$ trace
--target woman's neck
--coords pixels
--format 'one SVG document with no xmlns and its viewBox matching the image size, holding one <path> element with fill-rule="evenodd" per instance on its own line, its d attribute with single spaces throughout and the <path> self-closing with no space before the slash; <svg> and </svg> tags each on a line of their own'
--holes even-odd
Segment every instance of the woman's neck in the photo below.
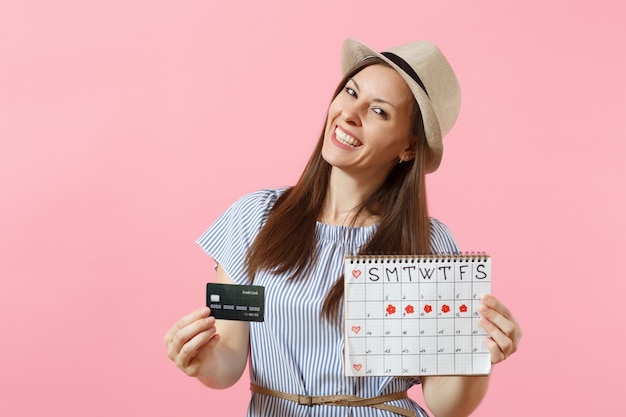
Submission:
<svg viewBox="0 0 626 417">
<path fill-rule="evenodd" d="M 378 216 L 375 216 L 365 209 L 361 209 L 362 204 L 373 194 L 376 188 L 369 183 L 360 182 L 349 176 L 335 170 L 332 171 L 326 195 L 319 218 L 320 222 L 333 225 L 361 227 L 374 224 L 378 222 Z"/>
</svg>

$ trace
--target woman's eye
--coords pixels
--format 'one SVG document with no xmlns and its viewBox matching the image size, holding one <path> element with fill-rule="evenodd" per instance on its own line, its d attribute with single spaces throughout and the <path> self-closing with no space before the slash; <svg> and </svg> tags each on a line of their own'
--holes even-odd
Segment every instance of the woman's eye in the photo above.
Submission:
<svg viewBox="0 0 626 417">
<path fill-rule="evenodd" d="M 356 91 L 353 89 L 349 87 L 345 87 L 345 91 L 350 95 L 352 96 L 356 96 Z"/>
<path fill-rule="evenodd" d="M 385 119 L 389 118 L 388 117 L 388 113 L 383 110 L 384 109 L 378 108 L 374 108 L 373 111 L 378 115 Z"/>
</svg>

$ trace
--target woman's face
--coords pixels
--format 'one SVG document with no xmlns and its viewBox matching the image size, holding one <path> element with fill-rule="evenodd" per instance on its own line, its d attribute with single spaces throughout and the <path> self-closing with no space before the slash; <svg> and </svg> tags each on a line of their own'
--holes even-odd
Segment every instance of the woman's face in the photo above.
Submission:
<svg viewBox="0 0 626 417">
<path fill-rule="evenodd" d="M 383 65 L 376 64 L 366 67 L 347 82 L 344 88 L 330 104 L 322 149 L 322 157 L 335 168 L 339 168 L 347 173 L 361 177 L 378 179 L 385 178 L 403 155 L 405 161 L 414 156 L 410 135 L 412 94 L 407 84 L 395 70 Z"/>
</svg>

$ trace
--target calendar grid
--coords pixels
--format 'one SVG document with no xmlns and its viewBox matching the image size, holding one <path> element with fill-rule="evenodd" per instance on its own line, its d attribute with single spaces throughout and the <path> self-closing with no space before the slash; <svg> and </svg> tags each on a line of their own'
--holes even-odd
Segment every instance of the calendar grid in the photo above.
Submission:
<svg viewBox="0 0 626 417">
<path fill-rule="evenodd" d="M 347 257 L 345 264 L 345 373 L 350 376 L 385 375 L 391 376 L 460 374 L 465 375 L 488 374 L 490 370 L 490 357 L 483 340 L 486 334 L 478 325 L 480 294 L 490 292 L 491 282 L 491 258 L 485 255 L 455 255 L 435 257 L 373 257 L 361 256 Z"/>
</svg>

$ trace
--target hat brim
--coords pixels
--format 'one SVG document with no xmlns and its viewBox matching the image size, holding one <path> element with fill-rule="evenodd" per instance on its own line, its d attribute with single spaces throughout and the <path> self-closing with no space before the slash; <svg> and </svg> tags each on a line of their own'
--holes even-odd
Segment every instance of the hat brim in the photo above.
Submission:
<svg viewBox="0 0 626 417">
<path fill-rule="evenodd" d="M 363 43 L 355 39 L 349 38 L 344 41 L 342 52 L 342 73 L 344 76 L 351 70 L 367 58 L 374 57 L 379 58 L 399 73 L 409 87 L 421 111 L 428 148 L 425 170 L 428 173 L 434 172 L 440 165 L 443 153 L 442 133 L 440 124 L 431 102 L 429 98 L 419 84 L 397 65 L 386 57 Z"/>
</svg>

